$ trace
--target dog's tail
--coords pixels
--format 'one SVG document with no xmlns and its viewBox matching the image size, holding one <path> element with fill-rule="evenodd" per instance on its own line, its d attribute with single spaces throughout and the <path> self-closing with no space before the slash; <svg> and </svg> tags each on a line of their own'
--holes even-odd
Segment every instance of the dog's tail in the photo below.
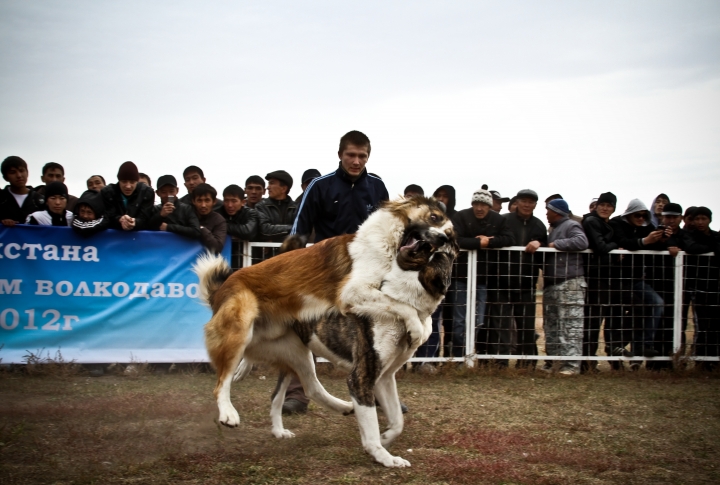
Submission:
<svg viewBox="0 0 720 485">
<path fill-rule="evenodd" d="M 199 297 L 202 302 L 211 307 L 213 295 L 232 274 L 233 272 L 225 259 L 220 255 L 215 255 L 209 251 L 199 256 L 192 268 L 199 280 Z"/>
</svg>

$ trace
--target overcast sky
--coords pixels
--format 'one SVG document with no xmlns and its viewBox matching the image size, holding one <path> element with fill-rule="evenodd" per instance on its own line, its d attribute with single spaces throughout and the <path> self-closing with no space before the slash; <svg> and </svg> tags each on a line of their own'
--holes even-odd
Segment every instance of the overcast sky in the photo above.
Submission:
<svg viewBox="0 0 720 485">
<path fill-rule="evenodd" d="M 373 144 L 368 170 L 382 176 L 392 196 L 411 183 L 420 184 L 428 194 L 444 183 L 456 186 L 459 208 L 468 207 L 472 192 L 484 183 L 510 197 L 522 188 L 534 188 L 542 198 L 560 191 L 575 213 L 584 213 L 591 198 L 609 190 L 618 195 L 620 212 L 636 196 L 648 205 L 660 191 L 684 206 L 705 205 L 720 212 L 720 1 L 587 1 L 350 2 L 85 1 L 0 2 L 0 156 L 19 155 L 29 163 L 31 184 L 40 184 L 41 166 L 51 161 L 63 164 L 71 194 L 80 195 L 89 176 L 98 173 L 114 183 L 119 164 L 130 159 L 154 179 L 168 172 L 180 180 L 184 167 L 198 164 L 219 191 L 232 182 L 243 186 L 247 176 L 284 168 L 297 180 L 290 196 L 298 196 L 301 172 L 310 167 L 327 174 L 336 168 L 339 137 L 353 128 L 367 133 Z"/>
</svg>

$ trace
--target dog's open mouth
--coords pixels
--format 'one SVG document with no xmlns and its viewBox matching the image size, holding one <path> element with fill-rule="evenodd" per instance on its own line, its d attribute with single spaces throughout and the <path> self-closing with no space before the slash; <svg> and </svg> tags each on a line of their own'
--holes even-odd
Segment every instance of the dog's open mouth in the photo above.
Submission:
<svg viewBox="0 0 720 485">
<path fill-rule="evenodd" d="M 406 250 L 412 252 L 428 251 L 432 252 L 436 250 L 437 248 L 427 241 L 421 239 L 419 235 L 413 232 L 408 235 L 401 244 L 400 251 L 404 251 Z"/>
</svg>

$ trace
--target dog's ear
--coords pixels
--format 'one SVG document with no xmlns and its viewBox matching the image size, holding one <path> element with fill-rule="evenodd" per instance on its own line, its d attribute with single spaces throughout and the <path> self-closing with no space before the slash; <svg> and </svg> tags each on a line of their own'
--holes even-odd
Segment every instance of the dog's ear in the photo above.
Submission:
<svg viewBox="0 0 720 485">
<path fill-rule="evenodd" d="M 303 235 L 297 235 L 288 235 L 283 242 L 279 250 L 278 254 L 280 254 L 298 249 L 305 248 L 307 243 L 307 236 Z"/>
</svg>

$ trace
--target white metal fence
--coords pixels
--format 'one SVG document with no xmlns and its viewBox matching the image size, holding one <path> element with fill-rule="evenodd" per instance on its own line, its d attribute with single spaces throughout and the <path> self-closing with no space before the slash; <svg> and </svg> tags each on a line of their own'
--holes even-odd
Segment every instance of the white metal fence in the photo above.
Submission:
<svg viewBox="0 0 720 485">
<path fill-rule="evenodd" d="M 494 360 L 502 364 L 515 360 L 521 365 L 534 365 L 535 361 L 583 361 L 585 366 L 594 361 L 630 361 L 634 363 L 648 361 L 657 367 L 670 366 L 673 360 L 719 361 L 720 351 L 720 316 L 717 261 L 712 254 L 688 255 L 682 252 L 673 257 L 666 251 L 634 251 L 616 250 L 604 257 L 598 257 L 588 250 L 577 253 L 560 252 L 550 248 L 540 248 L 533 254 L 526 253 L 524 246 L 462 252 L 455 264 L 453 282 L 446 298 L 434 315 L 434 335 L 411 361 L 418 362 L 436 362 L 457 361 L 472 365 L 479 361 Z M 581 304 L 583 313 L 582 356 L 547 355 L 544 351 L 543 290 L 551 280 L 550 275 L 566 275 L 552 280 L 555 284 L 573 278 L 573 265 L 582 267 L 586 286 Z M 280 244 L 240 242 L 234 244 L 233 267 L 250 266 L 277 254 Z M 646 358 L 637 346 L 653 347 L 658 355 Z"/>
</svg>

